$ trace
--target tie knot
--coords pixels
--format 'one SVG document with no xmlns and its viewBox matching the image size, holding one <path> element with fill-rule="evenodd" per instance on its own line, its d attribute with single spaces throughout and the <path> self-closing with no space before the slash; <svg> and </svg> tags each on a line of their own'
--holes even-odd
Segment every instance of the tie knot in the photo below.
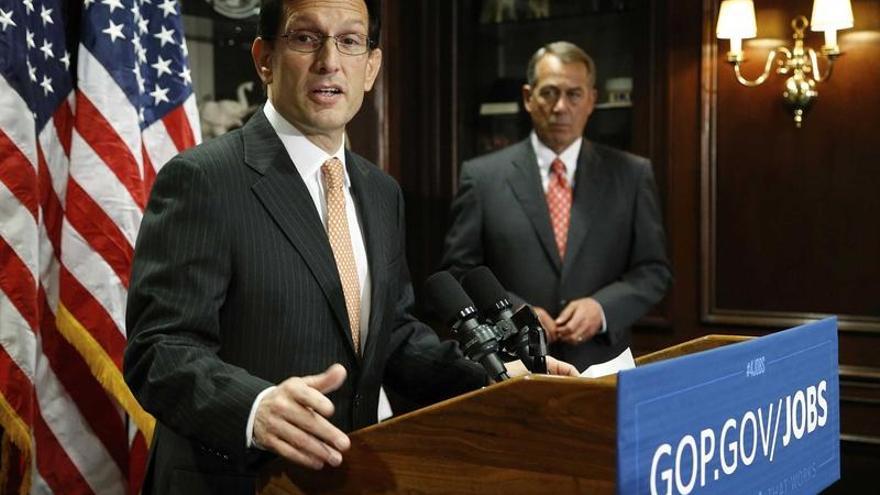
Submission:
<svg viewBox="0 0 880 495">
<path fill-rule="evenodd" d="M 551 172 L 560 176 L 564 177 L 566 172 L 566 166 L 559 158 L 555 158 L 552 162 L 550 166 Z"/>
<path fill-rule="evenodd" d="M 336 158 L 331 158 L 324 162 L 321 168 L 326 190 L 341 190 L 344 182 L 344 174 L 342 162 Z"/>
</svg>

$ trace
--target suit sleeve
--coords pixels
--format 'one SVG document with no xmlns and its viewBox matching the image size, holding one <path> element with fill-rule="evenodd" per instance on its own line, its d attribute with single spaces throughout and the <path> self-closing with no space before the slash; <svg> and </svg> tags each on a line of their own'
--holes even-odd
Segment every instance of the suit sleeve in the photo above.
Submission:
<svg viewBox="0 0 880 495">
<path fill-rule="evenodd" d="M 219 317 L 231 276 L 231 265 L 228 234 L 223 217 L 223 206 L 202 169 L 182 158 L 176 158 L 164 167 L 157 178 L 140 229 L 136 247 L 128 299 L 126 321 L 128 340 L 124 362 L 125 379 L 143 407 L 161 422 L 177 432 L 234 459 L 243 459 L 247 453 L 244 438 L 249 411 L 257 394 L 271 384 L 223 361 L 218 355 L 221 345 Z"/>
<path fill-rule="evenodd" d="M 389 348 L 393 349 L 386 368 L 385 383 L 389 388 L 422 405 L 432 403 L 476 389 L 488 383 L 488 376 L 481 366 L 464 358 L 456 342 L 452 341 L 441 342 L 434 330 L 412 316 L 414 296 L 405 254 L 405 236 L 403 199 L 398 190 L 398 238 L 400 242 L 397 257 L 399 261 L 391 264 L 397 271 L 399 291 L 394 312 L 395 317 Z"/>
<path fill-rule="evenodd" d="M 483 245 L 483 236 L 484 214 L 479 185 L 474 164 L 466 161 L 462 167 L 459 188 L 456 196 L 451 205 L 452 223 L 445 239 L 441 268 L 448 271 L 458 279 L 472 269 L 486 263 Z M 527 303 L 523 298 L 516 294 L 508 291 L 510 301 L 515 309 Z"/>
<path fill-rule="evenodd" d="M 627 269 L 618 280 L 600 289 L 592 296 L 601 304 L 606 317 L 608 328 L 607 336 L 613 344 L 619 339 L 621 331 L 629 327 L 663 297 L 672 282 L 672 276 L 666 252 L 666 240 L 655 181 L 650 163 L 645 161 L 639 168 L 632 225 L 632 240 L 628 256 Z"/>
</svg>

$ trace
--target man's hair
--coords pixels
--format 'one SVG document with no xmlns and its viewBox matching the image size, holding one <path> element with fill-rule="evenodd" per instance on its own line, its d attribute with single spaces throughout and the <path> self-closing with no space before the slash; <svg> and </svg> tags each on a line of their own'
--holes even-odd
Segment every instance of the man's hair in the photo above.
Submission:
<svg viewBox="0 0 880 495">
<path fill-rule="evenodd" d="M 588 80 L 588 87 L 592 89 L 595 85 L 596 73 L 595 63 L 592 58 L 582 49 L 576 45 L 566 41 L 557 41 L 543 46 L 534 53 L 529 62 L 527 72 L 527 78 L 529 86 L 534 87 L 537 79 L 536 72 L 536 67 L 539 61 L 546 55 L 553 55 L 559 58 L 565 64 L 578 62 L 584 64 L 587 70 Z"/>
<path fill-rule="evenodd" d="M 282 20 L 286 18 L 286 0 L 262 0 L 257 35 L 266 40 L 273 41 L 278 37 L 281 26 Z M 372 48 L 378 45 L 380 35 L 381 21 L 380 13 L 381 7 L 381 0 L 364 0 L 368 11 L 368 31 L 369 45 Z"/>
</svg>

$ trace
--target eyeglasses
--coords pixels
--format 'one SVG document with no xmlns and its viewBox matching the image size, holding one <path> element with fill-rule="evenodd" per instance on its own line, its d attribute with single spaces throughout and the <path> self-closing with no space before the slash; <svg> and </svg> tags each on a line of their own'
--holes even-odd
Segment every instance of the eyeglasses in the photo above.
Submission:
<svg viewBox="0 0 880 495">
<path fill-rule="evenodd" d="M 319 50 L 324 44 L 327 39 L 333 39 L 337 49 L 340 53 L 347 55 L 361 55 L 367 52 L 372 43 L 366 35 L 353 33 L 340 34 L 332 36 L 308 31 L 293 31 L 279 36 L 286 39 L 287 45 L 292 50 L 303 53 L 313 53 Z"/>
</svg>

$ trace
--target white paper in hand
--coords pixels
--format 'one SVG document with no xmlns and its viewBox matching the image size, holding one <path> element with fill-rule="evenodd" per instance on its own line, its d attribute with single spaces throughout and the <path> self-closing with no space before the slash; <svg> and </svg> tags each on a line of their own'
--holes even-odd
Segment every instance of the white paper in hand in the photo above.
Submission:
<svg viewBox="0 0 880 495">
<path fill-rule="evenodd" d="M 635 368 L 635 362 L 631 350 L 628 346 L 620 355 L 606 362 L 592 365 L 582 372 L 580 376 L 590 378 L 596 378 L 617 373 L 619 371 Z"/>
</svg>

